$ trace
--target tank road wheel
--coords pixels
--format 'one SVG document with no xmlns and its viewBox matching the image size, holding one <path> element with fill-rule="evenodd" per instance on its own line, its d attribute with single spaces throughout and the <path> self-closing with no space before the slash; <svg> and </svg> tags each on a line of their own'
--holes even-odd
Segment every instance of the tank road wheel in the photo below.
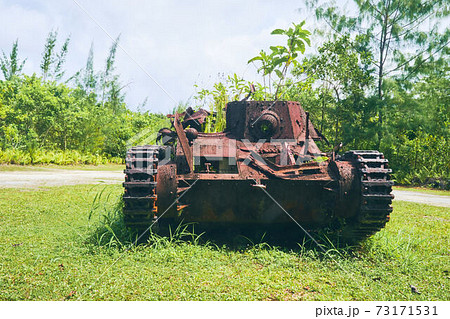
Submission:
<svg viewBox="0 0 450 319">
<path fill-rule="evenodd" d="M 126 226 L 141 231 L 143 231 L 156 222 L 157 206 L 157 199 L 156 190 L 157 180 L 158 158 L 160 150 L 160 146 L 149 145 L 145 146 L 136 146 L 127 151 L 126 159 L 125 180 L 123 184 L 125 189 L 123 196 L 124 208 L 123 206 L 124 219 Z"/>
<path fill-rule="evenodd" d="M 357 170 L 357 176 L 359 184 L 356 184 L 358 189 L 359 195 L 358 212 L 356 216 L 346 219 L 346 224 L 342 229 L 340 235 L 344 241 L 350 242 L 354 242 L 362 240 L 374 234 L 382 229 L 389 220 L 392 209 L 391 204 L 394 197 L 391 193 L 394 182 L 390 180 L 390 174 L 392 170 L 388 168 L 388 160 L 384 158 L 383 154 L 377 151 L 349 151 L 342 156 L 341 161 L 350 161 Z"/>
</svg>

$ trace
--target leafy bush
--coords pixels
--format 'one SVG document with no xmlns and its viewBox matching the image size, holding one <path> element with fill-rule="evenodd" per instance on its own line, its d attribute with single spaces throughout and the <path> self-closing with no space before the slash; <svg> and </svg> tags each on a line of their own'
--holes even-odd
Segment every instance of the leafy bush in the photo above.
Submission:
<svg viewBox="0 0 450 319">
<path fill-rule="evenodd" d="M 99 164 L 115 163 L 119 164 L 124 163 L 124 159 L 120 157 L 113 157 L 96 154 L 84 153 L 74 150 L 68 150 L 64 151 L 60 150 L 50 150 L 38 149 L 33 151 L 32 153 L 17 149 L 7 149 L 5 150 L 0 150 L 0 164 L 15 164 L 20 165 L 43 164 L 70 165 L 82 164 L 101 165 Z"/>
</svg>

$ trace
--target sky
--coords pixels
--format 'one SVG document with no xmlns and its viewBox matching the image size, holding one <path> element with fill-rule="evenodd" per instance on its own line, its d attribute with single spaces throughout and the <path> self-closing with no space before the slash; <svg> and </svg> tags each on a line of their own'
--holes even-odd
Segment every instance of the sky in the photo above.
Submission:
<svg viewBox="0 0 450 319">
<path fill-rule="evenodd" d="M 303 1 L 237 0 L 153 0 L 149 1 L 127 0 L 50 0 L 44 1 L 0 0 L 0 49 L 9 54 L 13 41 L 19 39 L 19 56 L 27 59 L 23 72 L 27 74 L 40 73 L 39 66 L 46 37 L 51 30 L 58 30 L 58 49 L 67 36 L 71 37 L 66 65 L 67 75 L 73 74 L 84 66 L 92 43 L 94 47 L 94 67 L 98 70 L 102 69 L 113 40 L 120 34 L 120 46 L 117 51 L 116 69 L 124 86 L 128 106 L 134 110 L 147 98 L 147 103 L 142 111 L 169 113 L 177 103 L 191 100 L 195 94 L 194 84 L 204 87 L 211 87 L 220 77 L 235 73 L 250 81 L 260 80 L 254 65 L 248 65 L 247 61 L 271 45 L 284 43 L 282 36 L 269 35 L 275 28 L 286 28 L 293 22 L 306 21 L 305 28 L 311 30 L 315 26 L 312 14 L 307 12 Z"/>
</svg>

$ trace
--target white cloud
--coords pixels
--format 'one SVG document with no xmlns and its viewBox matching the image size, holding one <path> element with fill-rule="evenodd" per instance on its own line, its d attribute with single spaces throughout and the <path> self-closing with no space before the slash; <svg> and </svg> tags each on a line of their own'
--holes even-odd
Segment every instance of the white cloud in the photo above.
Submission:
<svg viewBox="0 0 450 319">
<path fill-rule="evenodd" d="M 194 82 L 210 84 L 217 78 L 217 72 L 245 74 L 251 79 L 256 78 L 254 66 L 247 67 L 246 61 L 264 48 L 282 39 L 269 35 L 274 28 L 287 27 L 290 22 L 303 20 L 297 10 L 302 4 L 297 1 L 275 1 L 263 0 L 237 1 L 192 1 L 137 1 L 98 1 L 76 0 L 114 38 L 121 33 L 120 45 L 178 101 L 188 99 L 194 92 L 193 86 Z M 11 1 L 0 0 L 0 27 L 3 31 L 0 40 L 0 49 L 9 52 L 13 41 L 18 37 L 21 56 L 28 58 L 25 71 L 29 73 L 38 72 L 41 54 L 46 36 L 51 29 L 58 29 L 60 42 L 70 34 L 72 39 L 67 62 L 67 70 L 70 75 L 84 66 L 91 42 L 94 42 L 96 68 L 102 67 L 112 41 L 76 4 L 74 0 L 56 1 Z M 168 112 L 173 106 L 173 101 L 120 49 L 117 56 L 117 69 L 124 84 L 130 83 L 127 89 L 127 101 L 132 109 L 148 95 L 149 99 L 148 107 L 154 111 Z"/>
</svg>

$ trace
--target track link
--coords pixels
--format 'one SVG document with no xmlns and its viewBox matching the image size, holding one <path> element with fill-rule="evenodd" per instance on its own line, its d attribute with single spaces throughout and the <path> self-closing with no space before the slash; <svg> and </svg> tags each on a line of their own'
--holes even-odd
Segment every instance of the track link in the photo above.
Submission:
<svg viewBox="0 0 450 319">
<path fill-rule="evenodd" d="M 347 222 L 341 232 L 342 238 L 348 241 L 360 241 L 374 234 L 382 229 L 389 220 L 392 209 L 391 205 L 394 195 L 391 193 L 394 182 L 390 180 L 390 174 L 392 170 L 388 168 L 388 160 L 384 158 L 383 154 L 377 151 L 349 151 L 344 154 L 341 160 L 352 162 L 358 170 L 358 176 L 360 179 L 360 189 L 361 193 L 360 200 L 360 207 L 358 215 Z"/>
<path fill-rule="evenodd" d="M 123 211 L 124 215 L 124 219 L 126 226 L 140 230 L 146 229 L 155 222 L 157 211 L 157 196 L 156 192 L 158 160 L 160 146 L 149 145 L 145 146 L 139 146 L 133 147 L 127 151 L 126 159 L 125 180 L 123 184 L 125 189 L 123 197 L 124 205 Z"/>
</svg>

